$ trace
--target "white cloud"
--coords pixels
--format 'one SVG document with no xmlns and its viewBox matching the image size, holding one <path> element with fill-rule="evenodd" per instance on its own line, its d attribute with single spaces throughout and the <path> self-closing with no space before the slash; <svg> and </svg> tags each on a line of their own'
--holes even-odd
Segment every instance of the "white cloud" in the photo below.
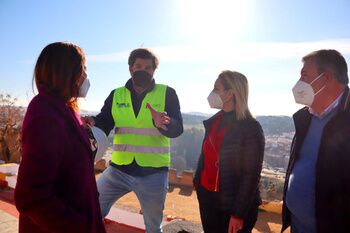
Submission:
<svg viewBox="0 0 350 233">
<path fill-rule="evenodd" d="M 203 46 L 166 47 L 155 47 L 154 50 L 157 51 L 163 61 L 194 61 L 192 62 L 201 61 L 214 62 L 253 61 L 261 59 L 265 59 L 292 58 L 296 57 L 299 59 L 303 56 L 312 51 L 322 49 L 335 49 L 341 52 L 343 55 L 350 54 L 350 39 L 338 39 L 336 40 L 313 41 L 309 42 L 277 42 L 261 43 L 257 42 L 249 43 L 238 43 L 234 45 L 226 45 L 222 44 Z"/>
<path fill-rule="evenodd" d="M 340 39 L 303 42 L 255 42 L 247 43 L 223 44 L 190 45 L 182 46 L 156 46 L 151 48 L 160 58 L 162 62 L 212 62 L 217 63 L 254 61 L 262 59 L 283 59 L 296 57 L 298 59 L 312 51 L 320 49 L 336 49 L 344 55 L 350 55 L 350 38 Z M 94 55 L 88 55 L 88 60 L 91 62 L 125 62 L 131 50 L 129 51 L 124 51 L 113 53 Z"/>
</svg>

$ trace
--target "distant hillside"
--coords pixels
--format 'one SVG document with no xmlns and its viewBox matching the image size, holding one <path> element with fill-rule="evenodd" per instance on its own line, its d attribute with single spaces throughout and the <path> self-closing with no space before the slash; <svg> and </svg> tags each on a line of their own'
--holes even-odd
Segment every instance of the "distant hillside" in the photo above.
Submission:
<svg viewBox="0 0 350 233">
<path fill-rule="evenodd" d="M 288 116 L 257 116 L 256 119 L 258 120 L 262 127 L 264 131 L 265 135 L 280 135 L 284 133 L 287 133 L 294 132 L 294 126 L 292 118 Z M 201 114 L 197 113 L 193 114 L 189 113 L 182 113 L 183 121 L 184 124 L 188 126 L 191 125 L 195 126 L 202 123 L 206 119 L 210 118 L 210 115 L 206 114 Z"/>
<path fill-rule="evenodd" d="M 292 141 L 294 133 L 294 125 L 291 117 L 285 116 L 257 116 L 256 118 L 260 123 L 264 131 L 266 144 L 265 148 L 264 165 L 265 168 L 275 171 L 285 172 L 289 158 L 290 145 Z M 185 125 L 183 134 L 180 137 L 171 139 L 171 150 L 172 158 L 171 165 L 179 171 L 188 170 L 194 170 L 196 167 L 201 148 L 202 141 L 204 136 L 204 130 L 202 122 L 210 117 L 209 114 L 193 112 L 195 113 L 182 113 L 183 121 L 184 125 Z M 95 115 L 99 112 L 81 110 L 80 115 Z M 110 132 L 110 140 L 112 144 L 113 139 L 113 131 Z"/>
<path fill-rule="evenodd" d="M 288 116 L 257 116 L 256 119 L 258 120 L 262 127 L 264 131 L 265 135 L 280 135 L 284 133 L 287 133 L 294 132 L 294 126 L 292 118 Z"/>
<path fill-rule="evenodd" d="M 265 135 L 280 135 L 286 133 L 294 132 L 294 126 L 292 118 L 288 116 L 257 116 L 256 118 L 260 123 L 264 131 Z M 209 114 L 197 112 L 191 113 L 182 113 L 183 123 L 187 126 L 186 128 L 193 126 L 194 127 L 202 126 L 202 122 L 212 116 Z M 79 115 L 95 115 L 99 112 L 91 111 L 81 110 Z"/>
<path fill-rule="evenodd" d="M 190 113 L 182 113 L 183 121 L 184 124 L 187 125 L 195 125 L 202 124 L 203 121 L 211 117 L 210 116 L 210 115 L 203 114 L 195 113 L 194 114 Z"/>
<path fill-rule="evenodd" d="M 256 118 L 260 123 L 264 131 L 266 144 L 265 148 L 264 163 L 264 167 L 273 171 L 285 172 L 289 159 L 290 144 L 291 144 L 294 132 L 294 125 L 291 117 L 285 116 L 257 116 Z M 195 170 L 200 152 L 204 134 L 203 121 L 211 117 L 209 114 L 195 113 L 182 113 L 184 127 L 184 131 L 182 135 L 176 138 L 171 138 L 171 166 L 180 172 L 184 170 Z M 80 115 L 96 115 L 98 112 L 86 111 L 81 111 Z M 113 140 L 113 131 L 111 131 L 110 137 L 111 143 Z"/>
<path fill-rule="evenodd" d="M 291 117 L 285 116 L 257 116 L 256 118 L 260 123 L 264 132 L 266 141 L 264 163 L 264 167 L 274 170 L 284 172 L 288 163 L 290 146 L 294 132 L 294 125 Z M 184 125 L 184 133 L 179 137 L 171 140 L 172 167 L 176 168 L 179 172 L 186 169 L 193 170 L 196 168 L 198 158 L 201 149 L 201 145 L 204 135 L 204 130 L 202 122 L 210 117 L 209 115 L 202 115 L 186 113 L 182 113 Z"/>
<path fill-rule="evenodd" d="M 84 116 L 88 115 L 93 116 L 97 115 L 99 112 L 100 111 L 96 111 L 84 110 L 83 109 L 79 111 L 79 115 Z"/>
</svg>

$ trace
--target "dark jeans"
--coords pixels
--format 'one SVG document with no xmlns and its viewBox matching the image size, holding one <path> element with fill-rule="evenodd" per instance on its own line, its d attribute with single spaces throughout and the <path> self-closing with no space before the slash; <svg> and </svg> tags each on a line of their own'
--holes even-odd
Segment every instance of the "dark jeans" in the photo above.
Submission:
<svg viewBox="0 0 350 233">
<path fill-rule="evenodd" d="M 219 203 L 219 198 L 218 193 L 214 193 L 206 191 L 200 185 L 197 189 L 197 196 L 199 201 L 200 215 L 203 228 L 205 233 L 227 233 L 230 219 L 230 212 L 221 210 Z M 258 206 L 256 205 L 252 207 L 244 220 L 243 228 L 238 233 L 251 233 L 257 220 L 258 212 Z"/>
</svg>

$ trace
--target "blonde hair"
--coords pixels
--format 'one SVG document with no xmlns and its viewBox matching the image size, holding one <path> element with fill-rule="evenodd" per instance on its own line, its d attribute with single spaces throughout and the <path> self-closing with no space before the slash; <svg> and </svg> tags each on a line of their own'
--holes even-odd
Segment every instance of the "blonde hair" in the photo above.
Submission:
<svg viewBox="0 0 350 233">
<path fill-rule="evenodd" d="M 234 71 L 224 70 L 226 71 L 221 72 L 218 77 L 226 90 L 232 89 L 231 90 L 233 91 L 234 95 L 234 103 L 236 118 L 239 120 L 243 120 L 249 118 L 253 118 L 248 106 L 248 95 L 249 91 L 247 78 L 242 74 L 238 72 Z"/>
</svg>

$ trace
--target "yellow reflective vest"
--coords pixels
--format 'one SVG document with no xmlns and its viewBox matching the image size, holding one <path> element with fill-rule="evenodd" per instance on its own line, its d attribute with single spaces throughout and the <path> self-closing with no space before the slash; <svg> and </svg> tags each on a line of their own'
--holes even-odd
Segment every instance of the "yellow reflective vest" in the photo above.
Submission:
<svg viewBox="0 0 350 233">
<path fill-rule="evenodd" d="M 125 87 L 117 88 L 114 92 L 114 96 L 112 106 L 112 114 L 115 124 L 115 131 L 113 143 L 114 145 L 111 162 L 118 165 L 126 165 L 131 163 L 135 159 L 138 165 L 145 167 L 168 167 L 170 163 L 170 139 L 162 135 L 159 131 L 153 124 L 152 117 L 150 111 L 146 106 L 147 103 L 150 103 L 156 111 L 163 112 L 165 109 L 165 100 L 167 85 L 156 84 L 152 91 L 146 94 L 145 98 L 143 100 L 137 118 L 135 116 L 132 104 L 131 95 L 130 91 Z"/>
</svg>

